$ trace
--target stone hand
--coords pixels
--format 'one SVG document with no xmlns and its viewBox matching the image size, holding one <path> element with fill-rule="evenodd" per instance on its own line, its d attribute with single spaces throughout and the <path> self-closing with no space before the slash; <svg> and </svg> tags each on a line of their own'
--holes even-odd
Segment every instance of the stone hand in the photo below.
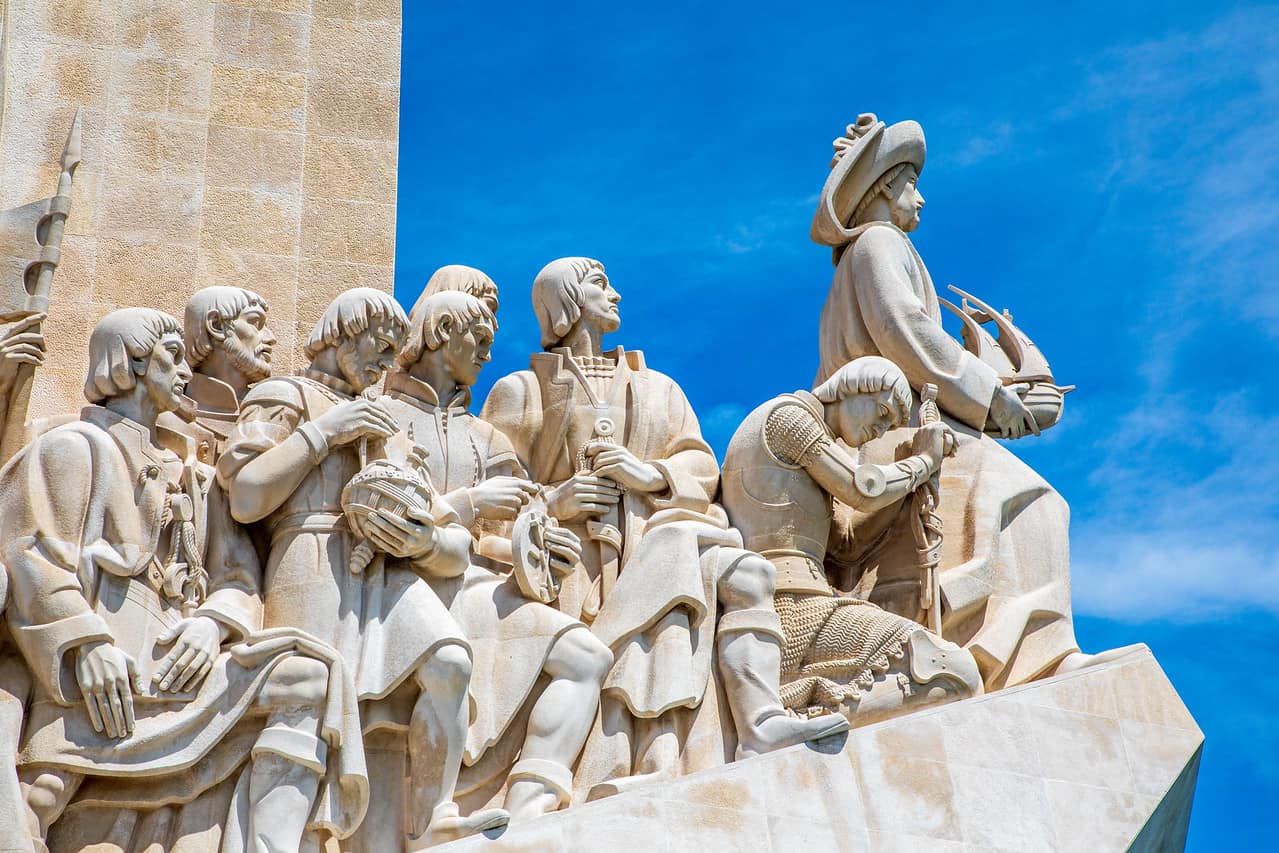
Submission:
<svg viewBox="0 0 1279 853">
<path fill-rule="evenodd" d="M 615 482 L 601 477 L 584 474 L 578 474 L 548 492 L 547 499 L 548 509 L 551 515 L 561 521 L 571 521 L 585 515 L 602 515 L 620 500 L 621 490 Z"/>
<path fill-rule="evenodd" d="M 562 578 L 570 574 L 580 561 L 582 548 L 580 538 L 568 529 L 556 527 L 548 527 L 545 531 L 544 535 L 546 547 L 549 554 L 549 568 L 556 577 Z"/>
<path fill-rule="evenodd" d="M 122 738 L 132 733 L 134 728 L 133 692 L 141 692 L 140 677 L 136 664 L 129 655 L 108 642 L 103 641 L 79 646 L 76 651 L 75 674 L 95 731 L 104 732 L 111 738 Z"/>
<path fill-rule="evenodd" d="M 537 491 L 537 485 L 529 481 L 515 477 L 501 476 L 486 480 L 468 490 L 468 495 L 480 518 L 505 521 L 514 519 Z"/>
<path fill-rule="evenodd" d="M 22 365 L 38 366 L 43 363 L 45 355 L 45 344 L 43 334 L 36 328 L 46 317 L 45 313 L 33 313 L 22 318 L 0 332 L 0 393 L 7 393 L 11 388 Z"/>
<path fill-rule="evenodd" d="M 224 638 L 224 631 L 217 621 L 205 616 L 199 616 L 181 620 L 156 640 L 159 645 L 175 644 L 171 650 L 160 663 L 152 679 L 162 691 L 181 692 L 196 688 L 210 672 Z"/>
<path fill-rule="evenodd" d="M 587 455 L 593 458 L 592 473 L 599 477 L 607 478 L 626 488 L 636 491 L 648 493 L 661 491 L 667 487 L 666 479 L 656 467 L 639 459 L 624 446 L 597 444 L 587 449 Z"/>
<path fill-rule="evenodd" d="M 313 421 L 330 446 L 338 446 L 352 443 L 362 438 L 386 438 L 396 433 L 397 427 L 392 415 L 381 402 L 361 398 L 336 405 Z"/>
<path fill-rule="evenodd" d="M 430 553 L 435 547 L 435 523 L 428 511 L 409 509 L 407 517 L 400 517 L 381 511 L 375 511 L 368 516 L 364 530 L 369 542 L 377 549 L 398 558 L 411 559 L 422 557 Z"/>
<path fill-rule="evenodd" d="M 1029 385 L 1023 383 L 1009 386 L 1001 386 L 997 388 L 992 398 L 988 417 L 989 421 L 998 431 L 1001 438 L 1016 439 L 1031 433 L 1038 435 L 1039 429 L 1033 415 L 1021 400 L 1020 394 L 1029 389 Z"/>
<path fill-rule="evenodd" d="M 943 423 L 932 423 L 919 428 L 915 433 L 912 445 L 912 453 L 921 457 L 928 463 L 930 473 L 936 473 L 940 468 L 944 457 L 954 450 L 954 438 L 953 431 Z"/>
</svg>

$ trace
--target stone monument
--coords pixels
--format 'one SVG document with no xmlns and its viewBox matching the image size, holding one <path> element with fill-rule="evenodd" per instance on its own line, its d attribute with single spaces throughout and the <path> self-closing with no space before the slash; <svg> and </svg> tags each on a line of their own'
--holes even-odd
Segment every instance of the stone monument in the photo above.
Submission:
<svg viewBox="0 0 1279 853">
<path fill-rule="evenodd" d="M 550 261 L 530 284 L 541 340 L 526 369 L 501 378 L 476 414 L 470 394 L 498 331 L 499 284 L 471 266 L 441 267 L 409 314 L 391 297 L 400 3 L 383 0 L 73 3 L 0 0 L 0 424 L 0 853 L 230 853 L 557 850 L 1175 849 L 1183 846 L 1203 736 L 1144 645 L 1086 654 L 1076 644 L 1070 607 L 1067 505 L 1046 482 L 999 443 L 1050 430 L 1064 415 L 1066 393 L 1024 329 L 967 291 L 941 297 L 909 235 L 921 224 L 924 129 L 863 114 L 837 141 L 810 235 L 834 251 L 835 271 L 814 350 L 821 365 L 813 389 L 778 389 L 737 428 L 721 468 L 665 354 L 604 346 L 621 325 L 620 294 L 598 260 L 573 256 Z M 960 315 L 963 342 L 942 330 L 941 307 Z"/>
</svg>

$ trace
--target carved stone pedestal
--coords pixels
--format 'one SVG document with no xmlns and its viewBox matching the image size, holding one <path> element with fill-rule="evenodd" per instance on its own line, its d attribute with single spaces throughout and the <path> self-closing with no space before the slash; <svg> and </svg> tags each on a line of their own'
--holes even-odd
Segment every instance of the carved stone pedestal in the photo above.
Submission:
<svg viewBox="0 0 1279 853">
<path fill-rule="evenodd" d="M 1062 851 L 1175 850 L 1184 846 L 1203 740 L 1202 733 L 1150 652 L 1142 649 L 1110 663 L 858 729 L 831 742 L 795 747 L 555 814 L 512 828 L 492 839 L 476 837 L 440 847 L 441 853 L 472 851 L 773 851 L 1058 850 Z"/>
</svg>

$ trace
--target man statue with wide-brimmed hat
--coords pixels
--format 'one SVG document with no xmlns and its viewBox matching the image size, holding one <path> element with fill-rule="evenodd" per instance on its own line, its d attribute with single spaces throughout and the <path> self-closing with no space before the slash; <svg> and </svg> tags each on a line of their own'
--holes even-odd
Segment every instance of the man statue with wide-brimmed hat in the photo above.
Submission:
<svg viewBox="0 0 1279 853">
<path fill-rule="evenodd" d="M 997 368 L 1000 344 L 981 348 L 975 334 L 972 351 L 942 329 L 939 298 L 923 262 L 908 236 L 918 225 L 924 199 L 917 186 L 927 151 L 922 127 L 912 120 L 888 125 L 864 113 L 835 144 L 835 155 L 811 227 L 812 240 L 834 248 L 835 276 L 821 316 L 819 385 L 851 359 L 880 355 L 899 365 L 916 394 L 935 384 L 938 408 L 957 434 L 957 453 L 941 473 L 940 509 L 945 531 L 940 569 L 944 637 L 967 647 L 979 664 L 987 690 L 1014 685 L 1090 662 L 1076 644 L 1070 605 L 1067 504 L 1037 473 L 991 438 L 1018 438 L 1052 425 L 1060 415 L 1060 391 L 1045 370 L 1034 381 L 1056 392 L 1056 409 L 1046 418 L 1028 405 L 1035 382 L 1020 382 L 1020 371 Z M 836 557 L 835 575 L 853 586 L 858 580 L 858 564 L 883 559 L 884 541 L 900 541 L 905 555 L 914 545 L 909 536 L 883 537 L 891 518 L 852 517 L 853 544 Z M 896 585 L 879 570 L 875 590 L 858 589 L 883 606 L 914 618 L 918 583 L 904 576 Z M 863 447 L 867 461 L 892 462 L 895 448 L 909 437 L 894 431 Z M 993 319 L 968 309 L 970 325 Z"/>
</svg>

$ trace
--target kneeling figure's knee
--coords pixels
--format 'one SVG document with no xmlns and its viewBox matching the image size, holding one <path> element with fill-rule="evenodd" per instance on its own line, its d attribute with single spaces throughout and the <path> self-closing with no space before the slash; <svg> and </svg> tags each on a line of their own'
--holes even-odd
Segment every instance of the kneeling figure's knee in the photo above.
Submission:
<svg viewBox="0 0 1279 853">
<path fill-rule="evenodd" d="M 271 704 L 295 707 L 318 708 L 322 706 L 327 696 L 329 674 L 327 665 L 320 660 L 298 656 L 292 656 L 280 662 L 271 672 L 265 693 Z"/>
<path fill-rule="evenodd" d="M 770 561 L 757 554 L 750 553 L 740 557 L 719 584 L 720 601 L 728 607 L 743 608 L 771 607 L 776 586 L 776 570 Z"/>
</svg>

